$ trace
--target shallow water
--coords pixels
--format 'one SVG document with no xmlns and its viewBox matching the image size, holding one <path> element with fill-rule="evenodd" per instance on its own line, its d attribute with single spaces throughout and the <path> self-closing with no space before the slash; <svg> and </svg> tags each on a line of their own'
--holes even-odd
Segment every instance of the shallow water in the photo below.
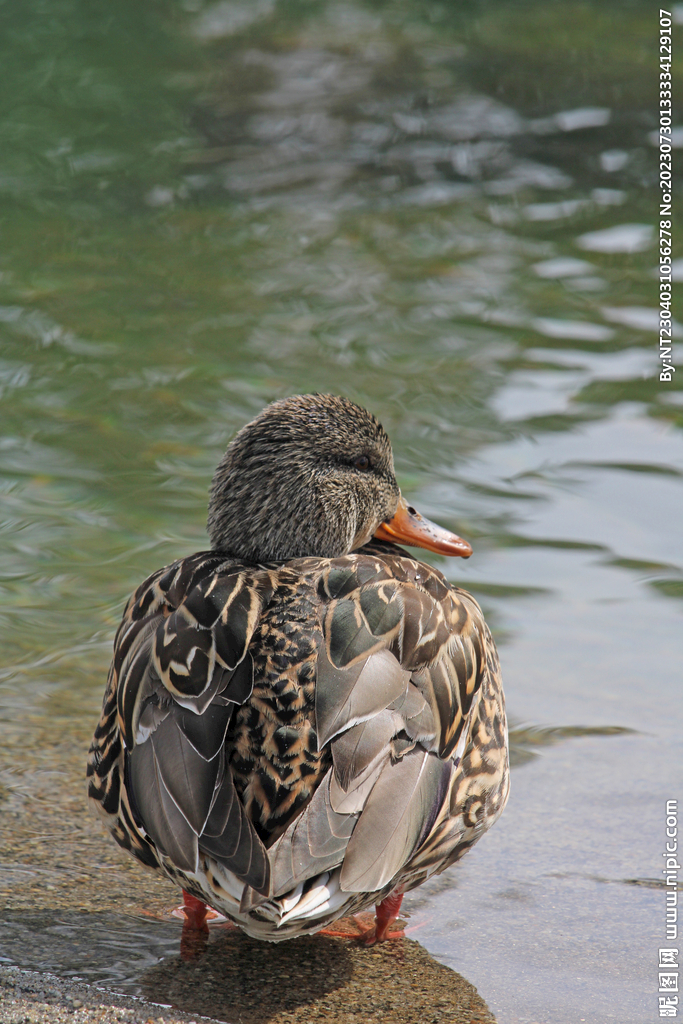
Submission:
<svg viewBox="0 0 683 1024">
<path fill-rule="evenodd" d="M 0 787 L 6 908 L 0 936 L 6 960 L 139 988 L 149 967 L 174 947 L 177 925 L 138 914 L 173 902 L 172 890 L 128 865 L 84 811 L 80 777 L 87 742 L 97 716 L 114 631 L 127 595 L 154 567 L 203 547 L 206 494 L 213 467 L 232 432 L 276 396 L 311 390 L 344 392 L 376 413 L 392 437 L 401 487 L 421 510 L 473 541 L 473 559 L 439 563 L 482 602 L 500 647 L 517 764 L 506 815 L 463 863 L 405 899 L 417 939 L 474 985 L 502 1024 L 640 1022 L 657 1014 L 657 948 L 665 942 L 661 866 L 665 801 L 680 790 L 681 711 L 678 690 L 683 559 L 679 526 L 683 475 L 683 397 L 678 383 L 660 384 L 657 373 L 654 211 L 658 204 L 655 128 L 656 12 L 647 3 L 611 4 L 217 2 L 93 4 L 28 0 L 5 11 L 0 143 L 0 373 L 4 418 L 0 452 L 3 670 L 0 680 Z"/>
</svg>

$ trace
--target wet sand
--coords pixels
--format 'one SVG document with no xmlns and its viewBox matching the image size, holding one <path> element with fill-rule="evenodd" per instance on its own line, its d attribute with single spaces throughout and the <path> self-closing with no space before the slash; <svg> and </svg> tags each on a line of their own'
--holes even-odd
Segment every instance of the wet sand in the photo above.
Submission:
<svg viewBox="0 0 683 1024">
<path fill-rule="evenodd" d="M 156 1001 L 164 996 L 182 1009 L 192 1008 L 223 1020 L 245 1024 L 359 1024 L 374 1021 L 384 1024 L 496 1024 L 494 1018 L 472 984 L 432 958 L 417 941 L 406 938 L 391 940 L 369 949 L 352 940 L 317 935 L 275 945 L 261 943 L 233 930 L 215 938 L 202 958 L 194 962 L 169 957 L 144 975 L 143 990 L 146 997 Z"/>
<path fill-rule="evenodd" d="M 390 1024 L 493 1024 L 495 1019 L 470 983 L 433 959 L 415 940 L 399 939 L 370 950 L 342 938 L 310 937 L 277 946 L 259 943 L 235 931 L 214 939 L 199 960 L 164 959 L 142 979 L 146 1000 L 51 975 L 0 967 L 0 1013 L 5 1024 L 115 1024 L 182 1024 L 219 1021 L 229 1024 L 353 1024 L 375 1021 Z"/>
</svg>

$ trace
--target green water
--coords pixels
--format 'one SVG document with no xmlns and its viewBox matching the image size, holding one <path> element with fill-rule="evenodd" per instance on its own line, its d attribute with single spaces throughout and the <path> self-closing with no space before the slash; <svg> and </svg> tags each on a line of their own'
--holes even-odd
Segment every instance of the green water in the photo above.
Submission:
<svg viewBox="0 0 683 1024">
<path fill-rule="evenodd" d="M 656 1008 L 656 951 L 663 927 L 663 893 L 646 882 L 659 874 L 664 798 L 674 796 L 674 766 L 680 762 L 680 702 L 676 705 L 683 567 L 679 524 L 683 459 L 681 383 L 658 381 L 654 228 L 658 199 L 656 150 L 657 12 L 648 3 L 202 2 L 26 2 L 3 5 L 0 95 L 0 487 L 2 495 L 0 737 L 11 751 L 0 774 L 12 864 L 33 863 L 22 845 L 28 812 L 43 800 L 64 811 L 82 797 L 77 776 L 52 756 L 53 745 L 78 763 L 96 718 L 114 632 L 127 595 L 153 568 L 205 546 L 204 519 L 210 475 L 231 433 L 275 397 L 312 390 L 342 392 L 373 410 L 392 437 L 401 487 L 422 511 L 472 540 L 476 555 L 465 565 L 444 560 L 442 568 L 481 599 L 499 642 L 519 767 L 506 816 L 462 866 L 412 898 L 425 946 L 475 984 L 501 1022 L 641 1021 Z M 35 964 L 11 933 L 2 955 Z"/>
</svg>

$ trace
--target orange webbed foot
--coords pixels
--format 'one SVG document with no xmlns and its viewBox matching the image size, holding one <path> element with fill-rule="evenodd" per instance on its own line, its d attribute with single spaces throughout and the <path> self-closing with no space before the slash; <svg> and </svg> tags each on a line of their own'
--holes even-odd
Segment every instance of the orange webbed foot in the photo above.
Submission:
<svg viewBox="0 0 683 1024">
<path fill-rule="evenodd" d="M 394 891 L 377 905 L 374 920 L 368 915 L 358 915 L 351 918 L 344 918 L 337 922 L 337 927 L 322 929 L 320 933 L 328 936 L 349 938 L 354 939 L 363 945 L 371 946 L 375 943 L 404 937 L 405 933 L 402 927 L 390 931 L 392 924 L 398 917 L 404 893 L 398 891 Z"/>
</svg>

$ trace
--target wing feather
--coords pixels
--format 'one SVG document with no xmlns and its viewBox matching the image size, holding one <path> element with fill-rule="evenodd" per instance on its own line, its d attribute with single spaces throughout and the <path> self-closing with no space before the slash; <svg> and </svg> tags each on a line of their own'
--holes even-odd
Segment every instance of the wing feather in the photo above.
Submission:
<svg viewBox="0 0 683 1024">
<path fill-rule="evenodd" d="M 318 654 L 316 692 L 316 719 L 318 739 L 320 748 L 340 732 L 381 712 L 392 702 L 403 695 L 408 684 L 409 674 L 402 669 L 393 655 L 388 650 L 381 650 L 367 658 L 364 662 L 345 669 L 337 669 L 328 659 L 322 646 Z"/>
<path fill-rule="evenodd" d="M 179 869 L 194 872 L 197 867 L 198 857 L 197 834 L 173 799 L 165 784 L 159 767 L 154 744 L 148 740 L 132 750 L 129 760 L 129 775 L 136 810 L 142 820 L 145 830 L 161 853 L 166 854 Z"/>
<path fill-rule="evenodd" d="M 151 588 L 162 595 L 175 590 L 179 604 L 165 613 L 158 597 L 151 601 L 139 594 L 131 609 L 155 609 L 151 616 L 134 619 L 123 635 L 126 652 L 120 657 L 119 718 L 127 749 L 129 783 L 135 811 L 147 835 L 178 869 L 196 872 L 200 851 L 213 857 L 244 882 L 260 892 L 269 890 L 269 866 L 267 854 L 238 796 L 225 751 L 226 735 L 234 707 L 249 698 L 253 687 L 253 661 L 247 649 L 270 589 L 267 574 L 210 572 L 185 594 L 179 592 L 181 578 L 193 579 L 180 564 L 152 579 Z"/>
<path fill-rule="evenodd" d="M 442 760 L 423 749 L 415 748 L 397 762 L 388 761 L 374 786 L 349 843 L 341 873 L 341 888 L 348 892 L 371 892 L 381 889 L 391 881 L 405 865 L 430 829 L 447 794 L 452 768 L 451 762 Z"/>
<path fill-rule="evenodd" d="M 300 883 L 340 864 L 357 820 L 357 815 L 338 814 L 333 810 L 330 799 L 330 784 L 332 773 L 331 768 L 319 786 L 310 802 L 302 813 L 268 851 L 271 866 L 273 895 L 277 896 L 293 889 Z"/>
<path fill-rule="evenodd" d="M 400 716 L 384 709 L 367 721 L 357 724 L 343 732 L 332 742 L 332 751 L 335 779 L 340 788 L 346 793 L 357 779 L 383 754 L 388 754 L 390 742 L 403 726 Z"/>
<path fill-rule="evenodd" d="M 231 771 L 226 767 L 205 830 L 199 839 L 199 849 L 211 856 L 239 878 L 245 885 L 264 895 L 269 894 L 271 874 L 268 853 L 249 819 L 235 787 Z"/>
<path fill-rule="evenodd" d="M 153 652 L 153 666 L 168 691 L 180 705 L 201 714 L 232 677 L 234 670 L 243 660 L 264 604 L 270 592 L 267 575 L 257 580 L 243 572 L 212 576 L 197 585 L 175 611 L 162 621 L 157 628 Z"/>
</svg>

